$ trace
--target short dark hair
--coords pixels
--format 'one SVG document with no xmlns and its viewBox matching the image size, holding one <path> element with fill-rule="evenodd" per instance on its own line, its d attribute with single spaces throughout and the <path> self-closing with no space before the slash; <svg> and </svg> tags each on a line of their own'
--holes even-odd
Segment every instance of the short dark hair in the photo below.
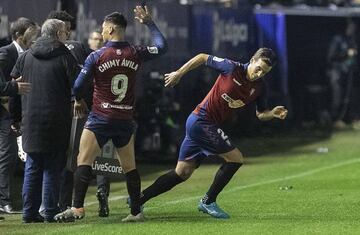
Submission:
<svg viewBox="0 0 360 235">
<path fill-rule="evenodd" d="M 74 19 L 74 17 L 69 14 L 65 11 L 51 11 L 48 16 L 47 19 L 57 19 L 65 22 L 66 21 L 72 22 Z"/>
<path fill-rule="evenodd" d="M 105 15 L 104 21 L 110 22 L 116 25 L 121 27 L 122 28 L 126 29 L 127 25 L 127 21 L 126 19 L 121 13 L 117 12 L 114 12 L 110 14 L 106 16 Z"/>
<path fill-rule="evenodd" d="M 253 56 L 252 59 L 256 60 L 261 59 L 269 66 L 272 67 L 276 65 L 277 61 L 277 57 L 275 53 L 272 49 L 263 47 L 263 48 L 258 49 Z"/>
<path fill-rule="evenodd" d="M 16 21 L 11 24 L 10 28 L 10 32 L 13 40 L 15 40 L 20 36 L 24 35 L 25 32 L 28 28 L 36 25 L 34 22 L 27 18 L 23 17 L 19 18 Z"/>
</svg>

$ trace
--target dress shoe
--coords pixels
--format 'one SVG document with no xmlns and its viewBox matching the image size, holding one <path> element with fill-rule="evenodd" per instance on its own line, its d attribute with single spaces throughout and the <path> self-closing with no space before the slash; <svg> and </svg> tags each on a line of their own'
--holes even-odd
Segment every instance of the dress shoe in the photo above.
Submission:
<svg viewBox="0 0 360 235">
<path fill-rule="evenodd" d="M 34 217 L 23 217 L 22 222 L 25 223 L 42 223 L 44 222 L 44 218 L 39 214 Z"/>
<path fill-rule="evenodd" d="M 21 211 L 17 211 L 13 210 L 12 206 L 9 204 L 8 205 L 2 206 L 0 206 L 0 212 L 10 214 L 19 214 L 23 213 Z"/>
</svg>

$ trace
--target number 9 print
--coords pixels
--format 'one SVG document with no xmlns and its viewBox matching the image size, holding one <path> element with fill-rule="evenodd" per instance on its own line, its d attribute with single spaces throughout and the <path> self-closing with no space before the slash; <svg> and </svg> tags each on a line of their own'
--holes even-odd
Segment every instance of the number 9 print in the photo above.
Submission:
<svg viewBox="0 0 360 235">
<path fill-rule="evenodd" d="M 112 78 L 111 85 L 111 93 L 119 97 L 113 101 L 119 103 L 125 98 L 128 86 L 128 78 L 126 75 L 122 74 L 118 74 Z"/>
</svg>

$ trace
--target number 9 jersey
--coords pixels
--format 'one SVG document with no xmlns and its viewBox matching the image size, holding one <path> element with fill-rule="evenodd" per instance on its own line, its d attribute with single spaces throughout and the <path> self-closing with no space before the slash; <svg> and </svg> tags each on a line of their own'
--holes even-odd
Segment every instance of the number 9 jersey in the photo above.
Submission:
<svg viewBox="0 0 360 235">
<path fill-rule="evenodd" d="M 135 86 L 137 73 L 142 62 L 156 57 L 162 54 L 162 48 L 155 46 L 151 47 L 135 46 L 131 45 L 127 42 L 113 42 L 111 41 L 106 43 L 104 47 L 91 53 L 86 60 L 85 64 L 74 85 L 74 93 L 78 100 L 82 96 L 80 88 L 85 81 L 93 78 L 94 88 L 92 112 L 107 119 L 115 119 L 128 120 L 133 119 L 135 100 Z"/>
</svg>

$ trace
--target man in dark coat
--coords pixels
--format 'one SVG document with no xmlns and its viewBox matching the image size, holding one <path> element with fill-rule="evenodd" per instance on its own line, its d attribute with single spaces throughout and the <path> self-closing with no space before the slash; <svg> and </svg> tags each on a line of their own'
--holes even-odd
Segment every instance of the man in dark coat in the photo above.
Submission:
<svg viewBox="0 0 360 235">
<path fill-rule="evenodd" d="M 0 114 L 0 211 L 4 213 L 14 213 L 11 203 L 10 188 L 10 181 L 14 164 L 17 158 L 18 150 L 17 146 L 16 135 L 11 126 L 13 123 L 13 118 L 9 111 L 9 97 L 1 97 Z M 4 84 L 6 89 L 11 89 L 11 78 L 10 74 L 17 60 L 18 56 L 26 50 L 27 46 L 24 42 L 24 36 L 26 31 L 31 27 L 35 27 L 35 23 L 26 18 L 20 18 L 12 24 L 10 29 L 13 40 L 11 44 L 0 48 L 0 69 L 5 79 L 1 82 L 7 82 L 8 85 Z"/>
<path fill-rule="evenodd" d="M 58 210 L 57 204 L 59 195 L 59 183 L 60 173 L 64 166 L 66 160 L 65 155 L 68 146 L 71 124 L 71 89 L 74 80 L 79 71 L 77 63 L 64 44 L 67 37 L 65 23 L 59 20 L 54 19 L 46 20 L 41 29 L 41 37 L 36 41 L 34 45 L 19 58 L 15 67 L 11 75 L 14 77 L 22 76 L 23 80 L 32 84 L 32 89 L 30 93 L 22 97 L 22 112 L 23 116 L 22 125 L 23 137 L 22 135 L 23 148 L 27 155 L 25 170 L 23 190 L 23 223 L 42 222 L 42 219 L 38 212 L 42 200 L 45 208 L 44 220 L 48 222 L 52 222 L 54 216 Z M 43 187 L 43 199 L 40 192 Z"/>
<path fill-rule="evenodd" d="M 87 57 L 92 51 L 88 48 L 81 42 L 73 40 L 70 40 L 71 32 L 71 27 L 74 20 L 74 17 L 73 17 L 65 11 L 54 10 L 49 13 L 47 19 L 57 19 L 62 21 L 65 23 L 67 32 L 67 40 L 65 41 L 65 45 L 78 63 L 78 65 L 82 67 Z M 63 169 L 61 176 L 60 191 L 59 202 L 59 206 L 61 210 L 65 210 L 71 206 L 73 189 L 73 169 L 69 169 L 67 167 Z M 70 149 L 67 156 L 69 160 L 77 157 L 77 149 L 74 151 Z M 92 101 L 92 93 L 91 91 L 86 99 L 88 103 Z M 87 89 L 92 91 L 92 82 L 90 82 Z M 74 97 L 72 100 L 72 105 L 74 102 Z M 73 144 L 69 147 L 71 148 Z"/>
</svg>

